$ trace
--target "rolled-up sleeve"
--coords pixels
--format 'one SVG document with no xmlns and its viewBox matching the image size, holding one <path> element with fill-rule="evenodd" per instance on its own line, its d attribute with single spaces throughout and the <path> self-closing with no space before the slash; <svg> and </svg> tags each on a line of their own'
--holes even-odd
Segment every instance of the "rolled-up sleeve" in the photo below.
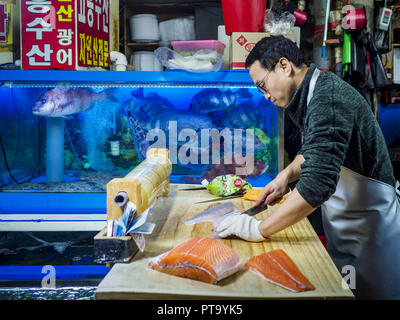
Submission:
<svg viewBox="0 0 400 320">
<path fill-rule="evenodd" d="M 353 116 L 351 110 L 351 106 L 346 106 L 335 99 L 335 91 L 332 87 L 334 83 L 329 81 L 329 87 L 320 89 L 310 102 L 305 119 L 305 131 L 304 142 L 299 153 L 304 156 L 305 161 L 301 166 L 301 177 L 296 186 L 299 193 L 312 207 L 316 208 L 329 199 L 331 195 L 335 192 L 340 172 L 340 168 L 343 164 L 347 152 L 353 126 Z"/>
</svg>

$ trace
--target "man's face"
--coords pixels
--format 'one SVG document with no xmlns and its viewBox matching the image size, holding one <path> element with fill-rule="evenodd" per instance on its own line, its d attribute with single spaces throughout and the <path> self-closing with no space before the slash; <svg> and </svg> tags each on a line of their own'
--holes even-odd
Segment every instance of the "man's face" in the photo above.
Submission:
<svg viewBox="0 0 400 320">
<path fill-rule="evenodd" d="M 291 66 L 287 59 L 283 60 L 282 57 L 272 70 L 268 70 L 263 67 L 257 59 L 250 67 L 249 70 L 249 74 L 253 81 L 267 100 L 271 100 L 272 103 L 280 107 L 286 107 L 289 103 L 293 94 L 293 82 L 291 76 Z"/>
</svg>

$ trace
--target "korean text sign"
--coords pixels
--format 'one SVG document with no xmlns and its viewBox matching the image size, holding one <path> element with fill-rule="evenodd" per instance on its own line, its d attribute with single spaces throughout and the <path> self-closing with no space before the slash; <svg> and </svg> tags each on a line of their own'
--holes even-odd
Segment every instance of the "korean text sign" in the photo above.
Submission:
<svg viewBox="0 0 400 320">
<path fill-rule="evenodd" d="M 53 69 L 74 70 L 80 67 L 99 67 L 108 69 L 109 65 L 109 0 L 21 0 L 21 57 L 23 69 Z"/>
</svg>

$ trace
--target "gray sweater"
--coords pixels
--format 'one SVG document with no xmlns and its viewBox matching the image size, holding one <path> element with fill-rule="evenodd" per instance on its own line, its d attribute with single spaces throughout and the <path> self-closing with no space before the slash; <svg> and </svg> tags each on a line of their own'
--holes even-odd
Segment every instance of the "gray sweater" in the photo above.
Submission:
<svg viewBox="0 0 400 320">
<path fill-rule="evenodd" d="M 316 66 L 312 63 L 302 82 L 285 110 L 286 113 L 301 130 L 304 135 L 304 139 L 301 149 L 298 153 L 304 155 L 305 161 L 301 167 L 301 177 L 296 186 L 299 193 L 314 208 L 318 207 L 327 200 L 335 192 L 338 181 L 341 166 L 346 167 L 360 174 L 386 183 L 395 186 L 395 180 L 393 170 L 388 151 L 384 138 L 378 123 L 375 118 L 368 103 L 357 90 L 334 74 L 329 72 L 321 72 L 316 84 L 313 96 L 307 107 L 307 98 L 309 83 Z"/>
</svg>

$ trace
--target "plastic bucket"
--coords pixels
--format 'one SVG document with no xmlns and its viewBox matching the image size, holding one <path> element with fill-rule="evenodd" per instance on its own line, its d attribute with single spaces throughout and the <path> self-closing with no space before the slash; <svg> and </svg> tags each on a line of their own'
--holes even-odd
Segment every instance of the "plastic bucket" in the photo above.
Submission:
<svg viewBox="0 0 400 320">
<path fill-rule="evenodd" d="M 150 42 L 159 40 L 159 30 L 158 23 L 156 15 L 150 14 L 138 14 L 130 17 L 130 22 L 131 40 L 139 42 Z"/>
<path fill-rule="evenodd" d="M 264 32 L 265 17 L 266 5 L 266 0 L 222 0 L 222 7 L 226 32 L 227 35 L 231 35 L 233 31 L 234 32 Z"/>
<path fill-rule="evenodd" d="M 135 71 L 162 71 L 163 69 L 162 65 L 152 51 L 137 51 L 132 54 L 131 59 L 131 65 L 133 65 L 135 69 Z"/>
</svg>

